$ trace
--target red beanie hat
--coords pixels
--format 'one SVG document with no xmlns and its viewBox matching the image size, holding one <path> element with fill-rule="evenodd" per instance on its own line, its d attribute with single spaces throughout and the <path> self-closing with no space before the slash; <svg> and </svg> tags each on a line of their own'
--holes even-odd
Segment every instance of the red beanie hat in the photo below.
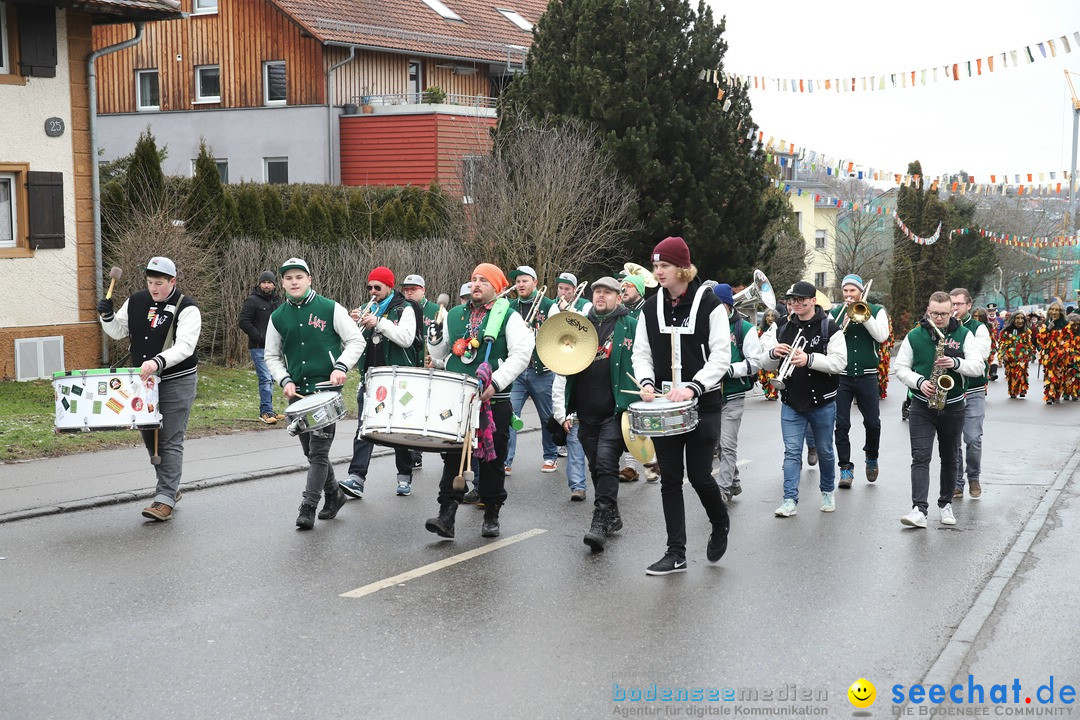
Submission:
<svg viewBox="0 0 1080 720">
<path fill-rule="evenodd" d="M 655 246 L 652 256 L 652 262 L 668 262 L 678 267 L 687 268 L 691 266 L 690 254 L 689 249 L 685 241 L 680 237 L 667 237 Z"/>
<path fill-rule="evenodd" d="M 395 282 L 395 277 L 392 271 L 388 268 L 384 266 L 380 266 L 372 269 L 367 278 L 368 282 L 376 281 L 381 283 L 393 289 Z"/>
<path fill-rule="evenodd" d="M 509 283 L 502 270 L 496 265 L 489 263 L 479 263 L 473 271 L 473 275 L 480 275 L 486 279 L 493 287 L 496 293 L 500 293 L 508 287 Z"/>
</svg>

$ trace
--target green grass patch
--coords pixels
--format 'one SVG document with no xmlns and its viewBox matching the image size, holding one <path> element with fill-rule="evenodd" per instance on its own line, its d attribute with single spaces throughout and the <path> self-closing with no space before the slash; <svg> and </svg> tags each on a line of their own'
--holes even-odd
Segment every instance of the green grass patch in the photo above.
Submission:
<svg viewBox="0 0 1080 720">
<path fill-rule="evenodd" d="M 55 396 L 51 381 L 12 382 L 0 380 L 0 462 L 6 462 L 56 456 L 82 452 L 140 445 L 141 441 L 138 432 L 129 430 L 56 433 L 54 429 Z M 256 375 L 251 367 L 230 368 L 202 363 L 199 368 L 198 392 L 188 424 L 188 437 L 227 434 L 240 431 L 272 431 L 283 427 L 284 421 L 275 426 L 267 426 L 258 419 L 259 401 Z M 354 419 L 356 412 L 356 391 L 359 384 L 359 373 L 352 371 L 344 391 L 347 409 Z M 285 405 L 280 389 L 274 388 L 274 408 L 280 411 Z"/>
</svg>

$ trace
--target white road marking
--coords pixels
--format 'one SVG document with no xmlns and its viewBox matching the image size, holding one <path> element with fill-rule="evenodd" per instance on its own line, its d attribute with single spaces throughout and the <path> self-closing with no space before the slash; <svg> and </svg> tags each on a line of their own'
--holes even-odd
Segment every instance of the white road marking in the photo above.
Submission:
<svg viewBox="0 0 1080 720">
<path fill-rule="evenodd" d="M 359 598 L 389 587 L 402 584 L 408 581 L 445 568 L 544 533 L 546 529 L 533 529 L 523 533 L 503 539 L 421 567 L 341 594 L 340 597 Z"/>
</svg>

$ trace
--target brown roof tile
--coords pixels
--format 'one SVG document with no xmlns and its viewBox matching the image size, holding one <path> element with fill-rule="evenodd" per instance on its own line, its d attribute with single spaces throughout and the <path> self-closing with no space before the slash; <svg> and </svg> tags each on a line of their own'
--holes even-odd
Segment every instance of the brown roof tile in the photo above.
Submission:
<svg viewBox="0 0 1080 720">
<path fill-rule="evenodd" d="M 181 6 L 179 0 L 75 0 L 69 4 L 74 8 L 86 10 L 100 16 L 123 18 L 155 20 L 164 19 L 177 19 L 181 17 Z"/>
<path fill-rule="evenodd" d="M 514 10 L 535 25 L 547 6 L 546 0 L 442 0 L 462 21 L 446 20 L 420 0 L 271 0 L 324 43 L 353 44 L 396 51 L 424 53 L 456 58 L 523 63 L 533 35 L 520 29 L 498 12 L 497 8 Z"/>
</svg>

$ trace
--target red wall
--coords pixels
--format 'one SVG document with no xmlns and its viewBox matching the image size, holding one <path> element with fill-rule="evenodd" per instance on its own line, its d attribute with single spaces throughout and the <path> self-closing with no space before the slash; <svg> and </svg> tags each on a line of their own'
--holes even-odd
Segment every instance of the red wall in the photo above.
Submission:
<svg viewBox="0 0 1080 720">
<path fill-rule="evenodd" d="M 402 185 L 425 186 L 435 179 L 454 196 L 461 196 L 461 158 L 465 155 L 485 155 L 490 149 L 489 131 L 496 119 L 432 112 L 423 114 L 363 114 L 340 117 L 341 181 L 343 185 Z"/>
</svg>

